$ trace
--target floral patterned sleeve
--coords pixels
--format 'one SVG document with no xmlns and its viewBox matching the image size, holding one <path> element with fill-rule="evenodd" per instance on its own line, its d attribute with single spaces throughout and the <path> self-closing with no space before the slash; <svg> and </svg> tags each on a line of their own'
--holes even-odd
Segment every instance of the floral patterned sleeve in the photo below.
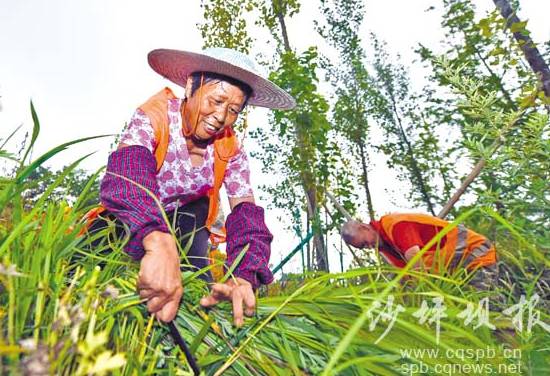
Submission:
<svg viewBox="0 0 550 376">
<path fill-rule="evenodd" d="M 250 182 L 250 171 L 248 158 L 246 153 L 241 147 L 238 152 L 228 163 L 226 169 L 224 180 L 225 188 L 228 196 L 232 198 L 240 198 L 254 195 Z"/>
<path fill-rule="evenodd" d="M 121 135 L 120 142 L 130 146 L 132 145 L 145 146 L 152 154 L 155 146 L 154 144 L 155 140 L 154 132 L 150 121 L 147 115 L 142 110 L 138 108 L 135 112 L 130 121 L 127 128 L 123 132 Z"/>
</svg>

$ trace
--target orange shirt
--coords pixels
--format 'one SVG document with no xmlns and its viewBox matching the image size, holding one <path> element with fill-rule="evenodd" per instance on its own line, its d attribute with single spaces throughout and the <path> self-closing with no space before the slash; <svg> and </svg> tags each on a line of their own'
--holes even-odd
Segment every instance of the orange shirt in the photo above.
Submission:
<svg viewBox="0 0 550 376">
<path fill-rule="evenodd" d="M 400 222 L 394 226 L 392 235 L 394 242 L 391 241 L 389 236 L 383 230 L 379 221 L 371 221 L 370 224 L 378 233 L 381 239 L 379 250 L 389 259 L 391 263 L 398 267 L 403 267 L 406 265 L 405 256 L 405 251 L 414 246 L 418 246 L 422 249 L 442 228 L 438 226 L 430 225 L 407 221 Z M 435 252 L 436 249 L 445 245 L 447 237 L 443 237 L 439 243 L 432 246 L 427 252 Z"/>
</svg>

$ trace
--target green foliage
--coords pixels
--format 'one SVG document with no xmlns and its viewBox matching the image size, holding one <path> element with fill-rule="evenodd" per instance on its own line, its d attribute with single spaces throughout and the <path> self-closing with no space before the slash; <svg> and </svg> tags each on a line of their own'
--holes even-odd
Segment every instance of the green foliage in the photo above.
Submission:
<svg viewBox="0 0 550 376">
<path fill-rule="evenodd" d="M 259 142 L 262 151 L 252 155 L 261 159 L 266 173 L 275 173 L 284 176 L 276 185 L 264 188 L 270 195 L 274 206 L 286 209 L 292 216 L 294 228 L 302 234 L 302 213 L 306 212 L 306 228 L 311 227 L 316 234 L 314 240 L 319 268 L 326 269 L 326 256 L 321 232 L 323 228 L 320 212 L 324 198 L 322 193 L 330 184 L 330 179 L 336 175 L 342 183 L 334 184 L 341 193 L 350 192 L 350 183 L 338 170 L 337 166 L 342 165 L 340 152 L 337 143 L 328 138 L 329 126 L 327 118 L 328 105 L 324 97 L 319 93 L 317 73 L 319 58 L 316 48 L 310 48 L 301 53 L 293 51 L 290 44 L 285 22 L 285 18 L 290 18 L 300 10 L 300 2 L 292 0 L 278 0 L 270 2 L 262 1 L 239 2 L 246 7 L 214 1 L 203 2 L 205 23 L 202 30 L 206 45 L 222 45 L 239 49 L 243 51 L 249 51 L 252 41 L 248 36 L 244 19 L 245 15 L 257 10 L 260 16 L 255 25 L 266 29 L 270 32 L 277 45 L 274 57 L 269 66 L 271 79 L 294 96 L 298 104 L 297 110 L 290 112 L 276 111 L 271 120 L 270 130 L 258 129 L 250 135 Z M 298 193 L 295 187 L 300 187 L 303 193 Z"/>
<path fill-rule="evenodd" d="M 306 189 L 310 187 L 322 187 L 327 180 L 330 173 L 328 163 L 328 150 L 331 146 L 328 142 L 328 133 L 330 126 L 326 117 L 328 105 L 325 99 L 318 93 L 317 84 L 316 68 L 318 63 L 318 55 L 315 48 L 311 48 L 298 56 L 291 52 L 286 53 L 281 56 L 281 65 L 269 76 L 273 81 L 288 91 L 297 100 L 298 108 L 294 111 L 275 111 L 272 131 L 277 132 L 279 144 L 284 139 L 291 141 L 295 139 L 294 144 L 283 163 L 287 164 L 289 169 L 298 175 Z"/>
<path fill-rule="evenodd" d="M 243 329 L 233 327 L 228 304 L 205 311 L 199 305 L 199 298 L 208 292 L 205 283 L 196 278 L 202 271 L 181 273 L 185 292 L 175 323 L 194 353 L 205 375 L 324 374 L 362 375 L 366 369 L 377 374 L 400 375 L 405 366 L 423 363 L 432 371 L 442 364 L 474 365 L 475 359 L 452 359 L 414 354 L 403 355 L 402 350 L 437 347 L 444 351 L 492 348 L 496 356 L 482 360 L 491 367 L 520 361 L 523 369 L 535 374 L 543 372 L 548 360 L 548 353 L 540 350 L 549 340 L 547 332 L 539 325 L 514 336 L 506 336 L 512 327 L 511 319 L 498 310 L 489 312 L 489 320 L 497 325 L 499 332 L 465 323 L 458 315 L 486 294 L 499 303 L 504 295 L 507 305 L 520 301 L 518 296 L 499 286 L 489 292 L 478 291 L 465 284 L 464 274 L 438 275 L 428 272 L 377 266 L 335 274 L 308 275 L 296 279 L 282 293 L 259 297 L 257 317 L 248 318 Z M 190 369 L 184 357 L 168 335 L 166 327 L 148 316 L 135 288 L 139 266 L 121 251 L 127 239 L 115 237 L 111 226 L 88 236 L 81 235 L 81 220 L 91 184 L 87 185 L 72 208 L 65 203 L 48 200 L 50 194 L 81 161 L 74 161 L 46 190 L 31 209 L 27 208 L 21 194 L 25 189 L 3 188 L 19 193 L 1 207 L 0 240 L 0 368 L 1 374 L 120 375 L 149 374 L 190 374 Z M 522 247 L 508 250 L 516 260 L 545 260 L 547 256 L 511 228 L 509 223 L 495 213 L 475 209 L 457 220 L 496 219 Z M 438 297 L 444 299 L 447 317 L 441 323 L 440 342 L 436 340 L 434 322 L 420 323 L 417 317 L 423 301 Z M 400 304 L 404 308 L 386 335 L 380 339 L 390 324 L 383 310 L 391 295 L 395 307 Z M 521 359 L 505 357 L 502 346 L 520 349 Z M 532 279 L 521 284 L 528 297 L 538 290 Z M 550 319 L 543 307 L 533 307 L 542 323 Z M 415 279 L 407 281 L 401 279 L 408 276 Z"/>
<path fill-rule="evenodd" d="M 311 48 L 298 55 L 290 51 L 281 54 L 279 66 L 275 67 L 269 78 L 286 90 L 296 99 L 298 106 L 294 111 L 275 111 L 270 123 L 270 129 L 259 129 L 250 135 L 257 140 L 262 149 L 261 158 L 264 173 L 278 172 L 283 177 L 274 185 L 261 187 L 273 198 L 274 206 L 288 210 L 292 215 L 295 227 L 301 225 L 301 211 L 306 212 L 315 232 L 320 232 L 323 226 L 319 217 L 320 205 L 324 199 L 324 190 L 330 185 L 330 181 L 340 181 L 339 188 L 342 192 L 350 187 L 346 179 L 338 179 L 334 178 L 341 175 L 336 166 L 340 159 L 339 148 L 335 140 L 329 138 L 330 125 L 327 118 L 328 104 L 323 96 L 319 94 L 317 86 L 318 79 L 316 73 L 319 62 L 316 48 Z M 302 187 L 298 192 L 295 187 Z"/>
<path fill-rule="evenodd" d="M 433 82 L 441 87 L 452 89 L 452 94 L 440 95 L 441 89 L 437 89 L 432 98 L 428 98 L 428 111 L 434 119 L 444 122 L 460 131 L 461 139 L 457 151 L 469 160 L 487 159 L 487 164 L 473 188 L 479 204 L 492 205 L 503 215 L 512 217 L 519 228 L 525 229 L 524 235 L 529 237 L 537 244 L 548 244 L 548 234 L 542 229 L 548 227 L 546 208 L 548 204 L 543 181 L 547 179 L 548 141 L 548 117 L 542 114 L 547 111 L 543 98 L 537 91 L 537 79 L 524 60 L 522 52 L 497 11 L 492 12 L 477 20 L 473 2 L 466 0 L 447 0 L 442 24 L 448 37 L 446 43 L 445 64 L 440 64 L 440 59 L 425 47 L 420 48 L 419 53 L 433 68 Z M 503 133 L 503 125 L 519 112 L 523 114 L 514 125 Z M 526 25 L 518 24 L 513 27 L 527 34 Z M 492 145 L 502 141 L 503 145 L 493 154 Z M 436 95 L 447 99 L 436 100 Z"/>
<path fill-rule="evenodd" d="M 443 59 L 437 58 L 425 49 L 420 50 L 423 57 L 428 59 L 432 64 L 435 82 L 453 92 L 446 91 L 446 101 L 433 101 L 429 107 L 431 112 L 460 130 L 461 140 L 458 151 L 473 161 L 486 160 L 486 165 L 479 178 L 472 186 L 476 205 L 489 205 L 509 221 L 505 226 L 500 220 L 470 221 L 469 226 L 483 231 L 497 241 L 497 247 L 500 256 L 517 282 L 508 284 L 511 291 L 532 291 L 529 282 L 547 284 L 547 265 L 550 235 L 547 230 L 549 217 L 547 192 L 549 149 L 549 134 L 550 124 L 543 98 L 538 91 L 536 78 L 524 63 L 522 53 L 505 28 L 505 21 L 495 12 L 476 22 L 473 4 L 469 1 L 448 1 L 443 24 L 451 34 L 462 32 L 463 38 L 449 40 L 449 50 Z M 529 247 L 541 249 L 541 257 L 527 256 Z M 519 243 L 513 235 L 521 234 L 524 241 Z M 517 251 L 526 256 L 517 258 Z"/>
<path fill-rule="evenodd" d="M 524 60 L 523 54 L 498 12 L 493 11 L 478 19 L 476 15 L 474 3 L 469 0 L 445 0 L 442 25 L 446 33 L 445 52 L 439 57 L 425 47 L 418 48 L 419 55 L 432 67 L 433 94 L 426 98 L 427 111 L 435 122 L 447 124 L 447 128 L 459 133 L 454 154 L 459 162 L 474 162 L 483 158 L 488 163 L 472 186 L 473 195 L 477 205 L 489 205 L 511 221 L 531 243 L 548 249 L 548 201 L 546 184 L 549 158 L 548 143 L 549 122 L 544 98 L 538 91 L 537 79 Z M 488 233 L 498 233 L 498 224 L 493 221 Z M 527 33 L 526 24 L 513 25 L 516 30 Z M 530 265 L 540 272 L 541 265 Z M 543 54 L 548 55 L 548 48 Z"/>
<path fill-rule="evenodd" d="M 477 20 L 475 16 L 475 5 L 469 0 L 446 0 L 444 3 L 446 12 L 443 18 L 442 25 L 445 29 L 447 38 L 446 51 L 443 55 L 452 67 L 456 68 L 460 67 L 462 77 L 476 81 L 480 94 L 495 93 L 494 109 L 515 110 L 522 108 L 522 104 L 536 86 L 536 76 L 525 63 L 521 50 L 505 26 L 505 21 L 496 10 L 488 14 L 484 18 Z M 418 51 L 421 57 L 431 65 L 434 81 L 443 86 L 449 85 L 444 72 L 437 63 L 438 58 L 432 51 L 422 46 Z M 468 114 L 459 111 L 455 116 L 445 118 L 454 124 L 468 118 Z M 541 102 L 536 100 L 535 107 L 541 109 Z M 449 101 L 440 101 L 441 106 L 447 105 Z M 447 100 L 456 100 L 452 97 Z"/>
<path fill-rule="evenodd" d="M 332 120 L 341 135 L 368 140 L 369 118 L 363 112 L 363 107 L 385 127 L 388 155 L 403 158 L 390 165 L 407 171 L 414 159 L 424 180 L 432 179 L 441 165 L 430 164 L 427 160 L 441 154 L 431 125 L 439 121 L 460 132 L 460 151 L 467 159 L 485 158 L 487 164 L 481 180 L 475 184 L 476 204 L 462 209 L 453 226 L 463 222 L 494 240 L 506 273 L 490 291 L 479 291 L 469 286 L 462 270 L 445 274 L 375 265 L 338 274 L 310 274 L 293 278 L 259 295 L 257 316 L 247 319 L 244 329 L 233 328 L 228 304 L 205 312 L 197 303 L 208 287 L 196 277 L 206 270 L 181 273 L 186 292 L 175 322 L 206 375 L 310 374 L 359 375 L 370 373 L 388 375 L 402 374 L 406 366 L 425 364 L 431 374 L 441 365 L 474 366 L 476 358 L 453 359 L 400 352 L 407 349 L 436 348 L 445 351 L 495 349 L 495 356 L 481 360 L 492 367 L 518 362 L 527 374 L 547 374 L 550 361 L 548 350 L 549 333 L 541 324 L 513 334 L 513 322 L 501 310 L 522 301 L 520 296 L 540 296 L 539 306 L 524 310 L 524 315 L 548 324 L 550 300 L 550 235 L 548 186 L 550 166 L 550 123 L 531 73 L 522 66 L 521 59 L 512 45 L 500 44 L 502 21 L 495 14 L 476 22 L 470 1 L 446 1 L 445 26 L 454 33 L 465 33 L 465 43 L 453 41 L 445 63 L 426 50 L 421 51 L 434 65 L 434 83 L 453 90 L 440 98 L 432 88 L 423 98 L 429 102 L 423 117 L 414 108 L 421 100 L 409 92 L 405 70 L 380 54 L 373 75 L 367 75 L 356 31 L 361 21 L 360 2 L 340 0 L 325 36 L 339 46 L 344 63 L 333 75 L 352 82 L 338 87 Z M 186 359 L 168 336 L 166 327 L 150 318 L 136 292 L 138 264 L 129 260 L 122 250 L 127 239 L 115 236 L 112 224 L 99 232 L 82 236 L 82 216 L 97 197 L 96 174 L 88 178 L 78 167 L 81 158 L 58 172 L 49 172 L 42 164 L 79 140 L 58 146 L 31 162 L 27 159 L 40 131 L 38 117 L 32 108 L 34 127 L 30 144 L 23 153 L 13 177 L 1 177 L 0 186 L 0 374 L 45 374 L 78 375 L 191 374 Z M 299 228 L 308 204 L 315 206 L 309 223 L 318 229 L 331 226 L 322 222 L 320 213 L 326 189 L 344 198 L 353 197 L 354 186 L 345 176 L 352 162 L 344 158 L 328 118 L 330 103 L 319 92 L 318 74 L 322 59 L 314 47 L 299 53 L 285 46 L 284 19 L 299 11 L 300 2 L 279 0 L 271 2 L 236 2 L 250 12 L 255 3 L 263 18 L 260 24 L 268 28 L 279 43 L 270 78 L 297 98 L 298 108 L 293 112 L 274 112 L 269 129 L 259 130 L 253 135 L 261 145 L 265 172 L 283 172 L 279 184 L 269 188 L 276 206 L 286 208 Z M 244 20 L 244 14 L 232 4 L 212 1 L 209 10 L 213 42 L 232 35 L 233 48 L 251 48 L 242 22 L 231 23 L 232 18 Z M 497 329 L 478 328 L 459 319 L 459 314 L 483 297 L 489 297 L 494 306 L 488 314 Z M 448 315 L 441 324 L 440 343 L 436 341 L 434 322 L 419 322 L 417 315 L 423 301 L 443 297 Z M 390 322 L 383 306 L 391 295 L 393 306 L 404 306 L 390 331 L 381 339 Z M 505 357 L 503 347 L 521 350 L 521 359 Z M 414 158 L 398 148 L 406 143 L 401 134 L 410 142 Z M 73 196 L 73 206 L 59 198 L 66 192 Z M 15 159 L 2 145 L 0 157 Z M 504 79 L 513 69 L 518 80 Z M 358 107 L 351 101 L 354 95 L 362 101 Z"/>
<path fill-rule="evenodd" d="M 317 22 L 317 29 L 327 42 L 337 49 L 340 58 L 338 62 L 326 64 L 329 78 L 335 88 L 335 101 L 332 120 L 340 138 L 346 142 L 349 153 L 359 167 L 347 173 L 358 178 L 358 185 L 364 188 L 367 205 L 371 219 L 375 219 L 369 183 L 370 156 L 379 151 L 386 155 L 388 167 L 396 171 L 401 182 L 408 190 L 407 197 L 411 203 L 422 206 L 432 213 L 436 204 L 442 204 L 450 194 L 452 179 L 450 175 L 452 171 L 447 155 L 451 152 L 437 136 L 438 131 L 429 117 L 423 110 L 422 97 L 411 93 L 408 75 L 404 67 L 396 63 L 392 63 L 395 59 L 386 52 L 386 47 L 375 35 L 371 35 L 374 56 L 371 63 L 372 73 L 367 70 L 367 57 L 358 34 L 363 18 L 364 2 L 357 0 L 322 1 L 327 26 L 321 26 Z M 373 126 L 382 130 L 383 140 L 373 145 L 370 132 Z"/>
<path fill-rule="evenodd" d="M 517 109 L 521 97 L 526 88 L 532 87 L 535 77 L 529 67 L 523 63 L 523 56 L 512 36 L 506 29 L 505 22 L 496 9 L 480 20 L 476 20 L 475 6 L 471 0 L 444 0 L 445 12 L 443 18 L 442 25 L 446 33 L 447 46 L 444 55 L 453 67 L 463 66 L 462 73 L 465 78 L 474 79 L 479 83 L 482 90 L 499 93 L 495 105 L 503 109 Z M 443 85 L 448 84 L 441 69 L 435 64 L 436 56 L 427 48 L 421 47 L 418 51 L 421 57 L 432 64 L 433 72 L 433 79 Z"/>
<path fill-rule="evenodd" d="M 52 200 L 52 195 L 60 185 L 67 182 L 66 177 L 75 173 L 75 168 L 82 159 L 78 160 L 59 172 L 55 178 L 46 174 L 35 175 L 36 170 L 43 169 L 42 163 L 57 154 L 67 146 L 81 141 L 71 142 L 56 148 L 26 165 L 25 160 L 38 136 L 40 129 L 37 115 L 32 108 L 34 124 L 33 137 L 25 152 L 13 179 L 7 179 L 1 188 L 2 202 L 0 208 L 2 223 L 0 227 L 0 257 L 2 268 L 0 275 L 0 304 L 2 308 L 0 316 L 0 352 L 2 359 L 0 366 L 1 373 L 48 374 L 57 370 L 67 374 L 85 375 L 91 373 L 101 375 L 123 366 L 125 357 L 122 353 L 114 354 L 106 348 L 107 333 L 103 324 L 101 329 L 96 327 L 97 317 L 111 302 L 102 292 L 107 284 L 95 267 L 96 261 L 89 262 L 86 267 L 70 261 L 85 243 L 79 233 L 82 226 L 80 220 L 86 209 L 83 205 L 90 192 L 91 184 L 87 183 L 80 191 L 74 207 L 70 208 L 64 200 Z M 38 186 L 42 187 L 37 197 L 33 197 L 32 207 L 25 197 L 25 193 Z M 49 179 L 49 184 L 42 182 L 44 178 Z"/>
<path fill-rule="evenodd" d="M 222 0 L 201 0 L 201 5 L 204 15 L 204 23 L 197 25 L 201 33 L 204 43 L 204 48 L 211 47 L 220 47 L 231 48 L 246 53 L 250 52 L 253 42 L 253 38 L 248 35 L 247 28 L 247 22 L 244 13 L 249 12 L 256 6 L 256 0 L 240 0 L 227 2 Z"/>
<path fill-rule="evenodd" d="M 369 183 L 369 151 L 370 143 L 369 132 L 370 128 L 368 103 L 369 89 L 369 77 L 364 63 L 365 53 L 361 46 L 361 40 L 358 35 L 359 29 L 363 20 L 363 14 L 364 6 L 363 1 L 346 1 L 322 1 L 323 11 L 328 26 L 322 26 L 316 22 L 318 32 L 333 46 L 338 50 L 341 63 L 332 64 L 328 61 L 323 67 L 328 71 L 327 76 L 336 90 L 331 122 L 336 133 L 334 137 L 342 138 L 347 145 L 348 155 L 353 156 L 353 162 L 341 157 L 342 171 L 335 181 L 354 179 L 356 183 L 364 188 L 370 218 L 374 220 L 374 211 Z M 353 191 L 342 190 L 335 192 L 346 208 L 352 206 Z M 361 168 L 350 168 L 352 163 Z"/>
<path fill-rule="evenodd" d="M 449 158 L 455 148 L 449 145 L 454 141 L 439 124 L 438 119 L 425 107 L 424 100 L 434 94 L 428 90 L 424 90 L 424 95 L 418 95 L 412 92 L 409 77 L 404 66 L 399 63 L 391 63 L 396 60 L 387 53 L 385 44 L 372 35 L 372 45 L 375 52 L 370 94 L 371 114 L 383 131 L 384 141 L 378 147 L 387 157 L 388 167 L 397 170 L 400 180 L 411 187 L 408 197 L 415 204 L 423 207 L 435 216 L 435 206 L 444 204 L 450 195 L 453 181 L 453 164 Z"/>
<path fill-rule="evenodd" d="M 56 188 L 50 195 L 48 201 L 55 201 L 59 202 L 64 200 L 71 204 L 74 203 L 91 179 L 90 198 L 82 206 L 89 207 L 97 203 L 99 195 L 99 181 L 96 174 L 90 174 L 85 170 L 76 168 L 67 174 L 63 185 Z M 23 193 L 26 204 L 32 206 L 52 183 L 61 175 L 64 173 L 65 168 L 55 171 L 43 166 L 39 166 L 28 177 L 30 183 L 27 188 Z"/>
<path fill-rule="evenodd" d="M 289 38 L 286 34 L 285 17 L 291 18 L 300 11 L 300 2 L 297 0 L 274 0 L 270 1 L 265 0 L 257 2 L 261 14 L 260 18 L 256 23 L 258 26 L 267 28 L 275 41 L 277 50 L 276 53 L 279 54 L 286 50 L 290 50 L 290 45 Z"/>
<path fill-rule="evenodd" d="M 495 184 L 489 184 L 485 181 L 478 182 L 474 187 L 479 196 L 478 203 L 498 208 L 499 212 L 511 217 L 514 224 L 522 230 L 522 235 L 538 245 L 548 249 L 550 214 L 548 210 L 547 184 L 550 168 L 550 123 L 548 115 L 536 112 L 529 108 L 518 111 L 500 109 L 495 104 L 498 100 L 497 93 L 480 94 L 480 82 L 463 77 L 461 70 L 455 71 L 447 65 L 446 76 L 452 88 L 464 98 L 460 103 L 460 111 L 468 115 L 468 119 L 463 126 L 464 132 L 471 136 L 463 142 L 475 159 L 483 158 L 487 160 L 486 170 Z M 495 151 L 496 142 L 503 145 Z"/>
</svg>

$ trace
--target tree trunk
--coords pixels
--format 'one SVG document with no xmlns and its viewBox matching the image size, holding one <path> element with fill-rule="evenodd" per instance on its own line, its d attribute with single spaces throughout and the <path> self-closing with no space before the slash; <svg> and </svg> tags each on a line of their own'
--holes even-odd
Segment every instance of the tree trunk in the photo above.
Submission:
<svg viewBox="0 0 550 376">
<path fill-rule="evenodd" d="M 358 143 L 359 150 L 363 172 L 362 180 L 363 180 L 366 195 L 368 211 L 369 211 L 369 216 L 371 221 L 375 219 L 375 217 L 372 200 L 371 194 L 369 186 L 368 173 L 366 159 L 365 153 L 366 155 L 365 147 L 361 139 Z"/>
<path fill-rule="evenodd" d="M 328 262 L 328 256 L 326 252 L 327 252 L 328 248 L 328 231 L 325 237 L 324 235 L 325 244 L 324 242 L 325 256 Z M 325 226 L 329 227 L 328 226 L 328 213 L 325 207 Z"/>
<path fill-rule="evenodd" d="M 417 185 L 423 198 L 428 210 L 431 214 L 435 216 L 435 212 L 428 193 L 426 185 L 424 179 L 416 162 L 410 141 L 409 141 L 402 125 L 401 117 L 400 117 L 394 97 L 390 93 L 390 97 L 392 104 L 392 109 L 397 121 L 400 133 L 400 137 L 405 144 L 407 148 L 407 153 L 411 161 L 411 174 L 413 179 L 417 181 Z"/>
<path fill-rule="evenodd" d="M 312 225 L 312 229 L 314 232 L 313 243 L 314 247 L 313 249 L 316 266 L 318 270 L 328 271 L 328 267 L 327 252 L 324 243 L 324 238 L 322 232 L 317 202 L 316 198 L 317 192 L 314 182 L 315 180 L 306 175 L 314 174 L 310 171 L 306 171 L 300 174 L 306 197 L 306 202 L 309 220 Z M 272 0 L 272 5 L 274 13 L 278 19 L 282 34 L 284 47 L 286 52 L 291 52 L 286 25 L 282 8 L 282 4 L 280 0 Z M 301 142 L 301 138 L 298 129 L 296 125 L 296 141 L 300 146 Z"/>
<path fill-rule="evenodd" d="M 317 206 L 316 193 L 315 189 L 306 190 L 306 196 L 309 214 L 310 218 L 312 218 L 312 229 L 314 232 L 313 242 L 314 246 L 314 252 L 315 262 L 317 270 L 328 271 L 328 261 L 326 258 L 326 251 L 324 245 L 324 240 L 320 223 L 320 219 L 318 210 Z"/>
<path fill-rule="evenodd" d="M 307 270 L 310 271 L 312 270 L 311 255 L 311 245 L 309 240 L 307 243 Z M 310 232 L 311 228 L 311 221 L 309 215 L 309 211 L 307 211 L 306 214 L 306 227 L 307 231 L 306 232 L 306 237 L 309 232 Z"/>
<path fill-rule="evenodd" d="M 280 0 L 273 0 L 272 4 L 274 11 L 277 16 L 281 29 L 281 31 L 283 39 L 283 43 L 286 51 L 288 52 L 291 50 L 287 32 L 286 25 L 284 18 L 284 15 L 281 9 L 282 5 Z"/>
<path fill-rule="evenodd" d="M 437 216 L 443 219 L 447 216 L 456 203 L 470 185 L 479 175 L 485 166 L 486 162 L 485 158 L 481 158 L 476 164 L 473 169 L 463 182 L 456 192 L 446 204 Z M 493 155 L 500 147 L 503 143 L 505 137 L 510 129 L 514 127 L 522 118 L 526 111 L 524 110 L 516 116 L 513 120 L 508 123 L 501 133 L 492 144 L 490 155 Z"/>
<path fill-rule="evenodd" d="M 550 70 L 536 46 L 525 29 L 514 32 L 512 32 L 531 68 L 538 77 L 541 82 L 542 89 L 546 96 L 550 98 Z M 499 10 L 502 16 L 506 20 L 506 24 L 509 29 L 515 24 L 519 24 L 520 20 L 512 8 L 509 0 L 493 0 L 497 9 Z"/>
<path fill-rule="evenodd" d="M 458 189 L 451 198 L 442 209 L 438 215 L 438 217 L 443 219 L 447 216 L 450 211 L 454 206 L 458 200 L 460 198 L 470 185 L 480 173 L 487 161 L 483 158 L 480 159 L 471 172 L 466 178 Z"/>
</svg>

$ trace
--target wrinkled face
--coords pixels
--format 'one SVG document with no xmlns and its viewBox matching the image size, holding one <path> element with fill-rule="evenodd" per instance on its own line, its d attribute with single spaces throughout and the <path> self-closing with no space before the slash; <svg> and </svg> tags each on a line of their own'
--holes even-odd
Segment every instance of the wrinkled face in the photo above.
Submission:
<svg viewBox="0 0 550 376">
<path fill-rule="evenodd" d="M 231 127 L 236 122 L 246 100 L 246 96 L 240 88 L 224 81 L 214 81 L 206 83 L 191 96 L 192 79 L 190 77 L 187 82 L 186 93 L 188 99 L 185 104 L 185 114 L 184 118 L 185 126 L 190 130 L 196 129 L 193 136 L 197 141 L 207 141 L 222 133 L 227 127 Z"/>
</svg>

